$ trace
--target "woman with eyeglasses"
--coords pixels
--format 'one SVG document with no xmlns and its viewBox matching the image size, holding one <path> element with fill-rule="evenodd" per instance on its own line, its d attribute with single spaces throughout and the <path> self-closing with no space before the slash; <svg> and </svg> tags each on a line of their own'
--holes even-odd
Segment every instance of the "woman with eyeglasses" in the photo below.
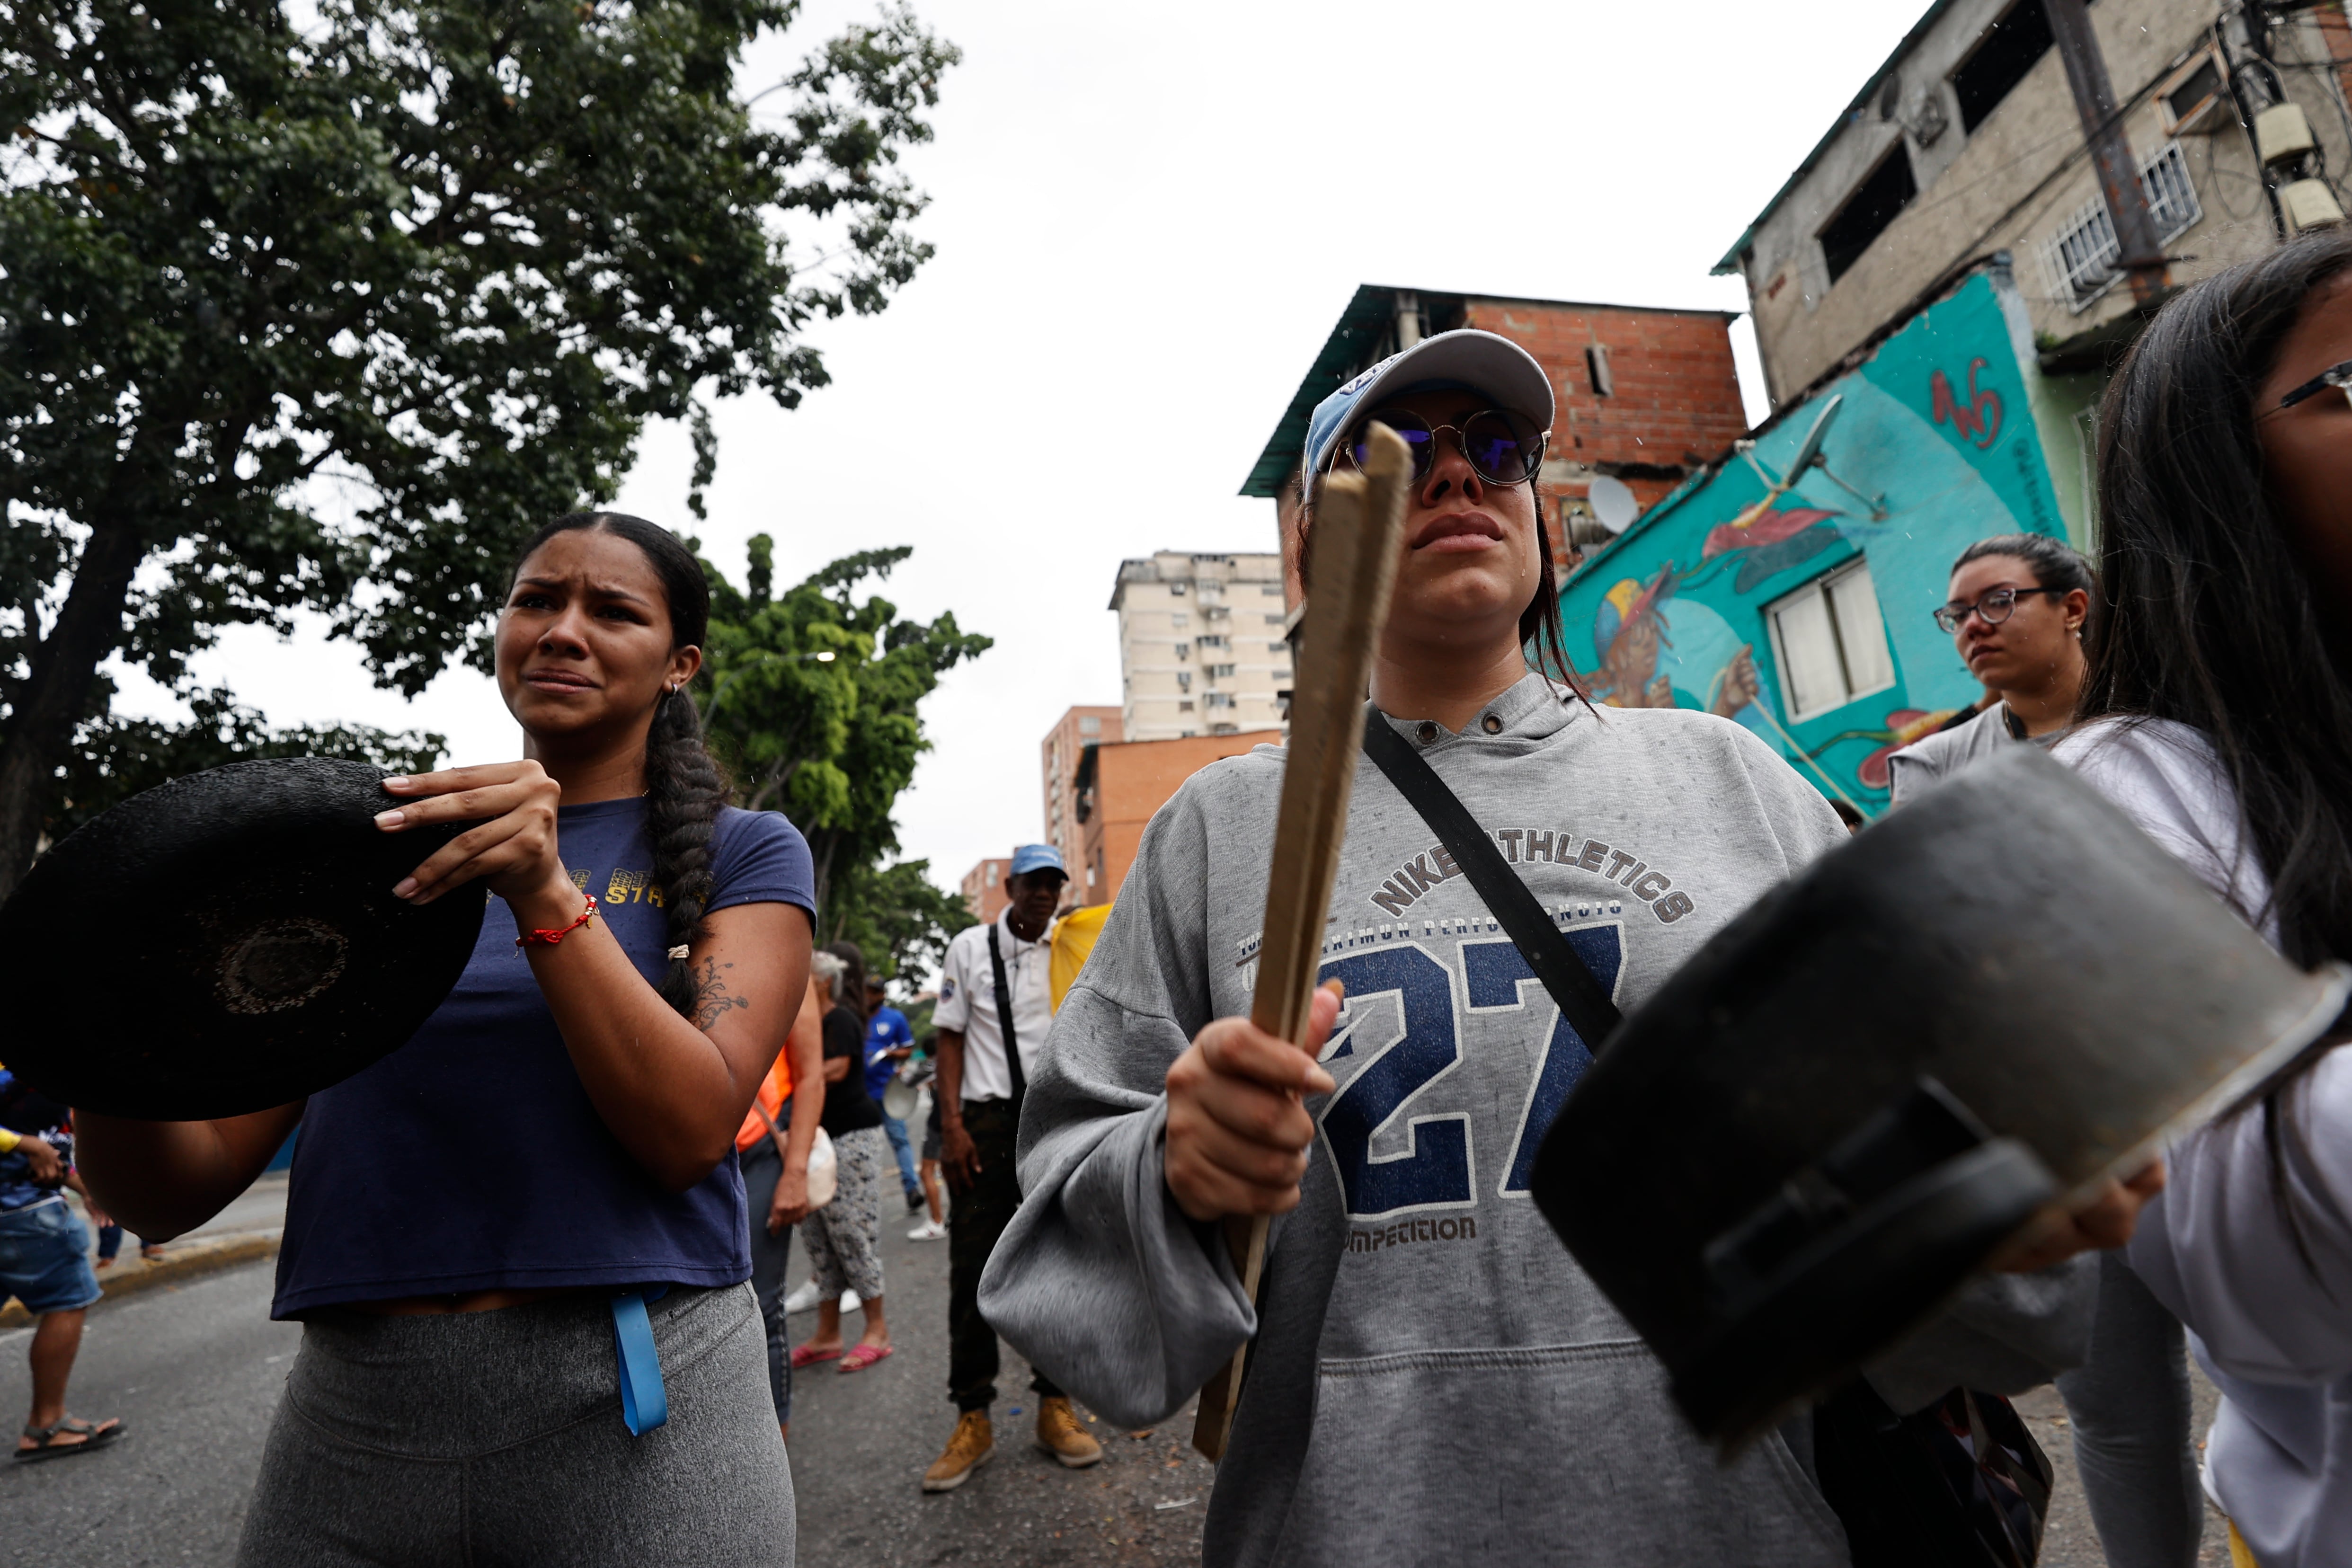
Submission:
<svg viewBox="0 0 2352 1568">
<path fill-rule="evenodd" d="M 1898 806 L 1920 789 L 2011 744 L 2053 745 L 2070 727 L 2085 668 L 2082 640 L 2095 596 L 2092 571 L 2083 557 L 2054 537 L 2012 533 L 1978 541 L 1963 550 L 1951 570 L 1948 602 L 1933 612 L 1938 627 L 1954 637 L 1957 652 L 1988 695 L 1977 716 L 1932 735 L 1891 756 L 1893 803 Z"/>
<path fill-rule="evenodd" d="M 2117 373 L 2101 412 L 2100 501 L 2105 601 L 2074 732 L 2055 748 L 2299 965 L 2352 958 L 2352 236 L 2312 236 L 2194 286 L 2157 316 Z M 2232 1523 L 2234 1550 L 2263 1568 L 2339 1568 L 2352 1562 L 2352 1064 L 2342 1021 L 2259 1094 L 2172 1147 L 2169 1188 L 2151 1205 L 2127 1255 L 2132 1268 L 2182 1322 L 2224 1397 L 2205 1447 L 2204 1487 Z"/>
<path fill-rule="evenodd" d="M 1307 1052 L 1247 1021 L 1285 754 L 1271 745 L 1195 773 L 1148 827 L 1113 912 L 1032 1074 L 1020 1134 L 1021 1208 L 989 1260 L 980 1305 L 999 1332 L 1107 1418 L 1130 1427 L 1163 1423 L 1254 1336 L 1250 1369 L 1204 1525 L 1207 1564 L 1485 1562 L 1848 1568 L 1846 1532 L 1813 1480 L 1811 1419 L 1802 1416 L 1724 1465 L 1670 1405 L 1664 1371 L 1552 1234 L 1528 1193 L 1532 1154 L 1590 1056 L 1430 827 L 1368 758 L 1358 768 Z M 1560 645 L 1551 547 L 1535 493 L 1553 400 L 1546 371 L 1507 339 L 1465 329 L 1432 337 L 1348 382 L 1313 412 L 1301 467 L 1306 487 L 1357 455 L 1370 421 L 1393 427 L 1415 451 L 1395 591 L 1370 677 L 1375 716 L 1441 776 L 1622 1007 L 1630 1009 L 1756 898 L 1848 835 L 1824 799 L 1748 729 L 1678 707 L 1593 708 L 1578 690 Z M 2089 1272 L 2074 1265 L 1974 1290 L 1975 1331 L 1930 1330 L 1874 1373 L 1891 1402 L 1916 1410 L 1957 1383 L 2012 1389 L 2046 1379 Z M 1220 1221 L 1275 1215 L 1262 1294 L 1254 1307 L 1230 1260 Z M 1301 517 L 1304 587 L 1313 594 L 1316 513 Z M 2101 1218 L 2128 1229 L 2127 1196 Z"/>
<path fill-rule="evenodd" d="M 2193 1568 L 2204 1520 L 2190 1439 L 2189 1392 L 2180 1325 L 2113 1252 L 2101 1257 L 2097 1314 L 2084 1363 L 2055 1379 L 2070 1416 L 2069 1434 L 2088 1503 L 2111 1568 Z M 1930 785 L 2012 745 L 2055 746 L 2070 733 L 2087 666 L 2083 639 L 2096 594 L 2091 566 L 2079 553 L 2050 536 L 2010 533 L 1968 546 L 1953 565 L 1948 602 L 1933 613 L 1988 695 L 1978 713 L 1893 755 L 1893 800 L 1897 807 Z"/>
</svg>

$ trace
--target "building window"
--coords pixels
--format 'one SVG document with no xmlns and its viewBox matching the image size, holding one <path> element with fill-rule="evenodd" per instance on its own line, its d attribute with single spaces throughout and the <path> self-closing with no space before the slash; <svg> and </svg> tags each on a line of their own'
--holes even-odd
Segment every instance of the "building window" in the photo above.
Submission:
<svg viewBox="0 0 2352 1568">
<path fill-rule="evenodd" d="M 1099 735 L 1101 731 L 1101 721 L 1099 716 L 1082 716 L 1078 722 L 1078 732 L 1082 735 Z"/>
<path fill-rule="evenodd" d="M 1236 665 L 1230 664 L 1219 664 L 1209 667 L 1209 673 L 1213 677 L 1230 678 L 1235 674 Z"/>
<path fill-rule="evenodd" d="M 1179 581 L 1170 584 L 1169 591 L 1171 596 L 1181 597 L 1185 593 L 1187 585 L 1183 582 Z"/>
<path fill-rule="evenodd" d="M 1271 614 L 1266 614 L 1264 619 L 1268 626 L 1279 627 L 1283 625 L 1286 618 L 1282 615 Z"/>
<path fill-rule="evenodd" d="M 1179 612 L 1171 614 L 1171 628 L 1177 630 L 1183 630 L 1189 627 L 1189 617 L 1186 613 Z"/>
<path fill-rule="evenodd" d="M 1231 708 L 1236 704 L 1234 694 L 1220 692 L 1208 692 L 1204 697 L 1204 705 L 1210 708 Z"/>
<path fill-rule="evenodd" d="M 1265 583 L 1261 585 L 1261 591 L 1262 597 L 1279 597 L 1283 591 L 1280 583 Z"/>
<path fill-rule="evenodd" d="M 1174 646 L 1176 657 L 1181 661 L 1188 659 L 1191 650 L 1190 643 L 1178 643 Z"/>
<path fill-rule="evenodd" d="M 1179 712 L 1194 712 L 1195 704 L 1191 700 L 1181 700 L 1178 704 Z"/>
<path fill-rule="evenodd" d="M 1224 648 L 1227 644 L 1227 640 L 1223 634 L 1202 634 L 1196 639 L 1200 645 L 1205 648 Z"/>
<path fill-rule="evenodd" d="M 1819 235 L 1831 282 L 1834 284 L 1865 252 L 1917 193 L 1906 145 L 1898 138 L 1874 171 L 1861 183 Z"/>
<path fill-rule="evenodd" d="M 1811 718 L 1895 684 L 1895 673 L 1867 562 L 1856 560 L 1819 579 L 1772 604 L 1767 612 L 1780 665 L 1784 700 L 1791 722 Z"/>
<path fill-rule="evenodd" d="M 1211 734 L 1219 736 L 1229 735 L 1239 733 L 1237 725 L 1227 723 L 1219 723 L 1211 726 Z"/>
<path fill-rule="evenodd" d="M 1951 76 L 1965 132 L 1973 133 L 2051 47 L 2054 41 L 2042 0 L 2021 0 L 1989 28 L 1985 37 Z"/>
<path fill-rule="evenodd" d="M 2041 246 L 2042 259 L 2053 289 L 2078 313 L 2105 293 L 2122 276 L 2116 267 L 2121 249 L 2104 195 L 2099 193 L 2073 212 Z M 2160 245 L 2168 244 L 2200 220 L 2202 211 L 2189 176 L 2181 146 L 2176 141 L 2166 144 L 2143 163 L 2139 182 Z"/>
</svg>

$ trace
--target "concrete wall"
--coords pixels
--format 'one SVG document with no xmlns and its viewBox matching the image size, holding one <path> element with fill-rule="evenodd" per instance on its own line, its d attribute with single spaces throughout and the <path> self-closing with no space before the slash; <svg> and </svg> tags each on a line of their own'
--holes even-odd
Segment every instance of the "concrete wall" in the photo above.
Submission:
<svg viewBox="0 0 2352 1568">
<path fill-rule="evenodd" d="M 1902 83 L 1895 120 L 1880 120 L 1875 100 L 1849 124 L 1758 228 L 1743 262 L 1769 389 L 1776 405 L 1828 372 L 1956 265 L 1993 251 L 2011 250 L 2035 340 L 2047 347 L 2126 314 L 2131 296 L 2120 286 L 2078 312 L 2042 267 L 2042 245 L 2098 192 L 2062 59 L 2053 47 L 1972 135 L 1963 131 L 1948 77 L 2005 7 L 2005 0 L 1957 0 L 1896 68 Z M 2167 246 L 2176 282 L 2189 282 L 2270 247 L 2276 236 L 2248 135 L 2229 110 L 2179 139 L 2204 216 Z M 2119 101 L 2164 78 L 2209 40 L 2220 12 L 2209 0 L 2102 0 L 2089 11 Z M 1855 266 L 1832 286 L 1817 235 L 1878 159 L 1900 141 L 1920 192 Z M 2286 69 L 2289 96 L 2305 107 L 2339 186 L 2352 169 L 2341 90 L 2330 71 Z M 2136 157 L 2145 161 L 2171 138 L 2153 96 L 2126 115 L 2125 129 Z M 2273 29 L 2279 58 L 2326 59 L 2326 40 L 2308 16 Z M 1933 142 L 1922 144 L 1914 133 L 1932 96 L 1948 123 Z"/>
</svg>

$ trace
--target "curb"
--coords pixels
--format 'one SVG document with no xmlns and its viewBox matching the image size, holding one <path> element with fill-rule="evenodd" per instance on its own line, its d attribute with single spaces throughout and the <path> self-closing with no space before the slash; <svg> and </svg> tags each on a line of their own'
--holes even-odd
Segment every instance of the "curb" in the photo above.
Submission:
<svg viewBox="0 0 2352 1568">
<path fill-rule="evenodd" d="M 283 1231 L 274 1230 L 196 1239 L 177 1245 L 163 1259 L 139 1266 L 121 1263 L 100 1276 L 103 1293 L 100 1305 L 161 1287 L 174 1286 L 185 1281 L 277 1253 Z M 18 1301 L 11 1301 L 0 1309 L 0 1332 L 27 1326 L 34 1321 Z"/>
</svg>

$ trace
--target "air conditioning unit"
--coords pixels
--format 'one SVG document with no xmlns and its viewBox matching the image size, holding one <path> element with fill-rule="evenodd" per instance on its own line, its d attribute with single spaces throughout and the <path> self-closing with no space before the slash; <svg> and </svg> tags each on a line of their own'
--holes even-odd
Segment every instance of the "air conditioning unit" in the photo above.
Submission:
<svg viewBox="0 0 2352 1568">
<path fill-rule="evenodd" d="M 2264 166 L 2274 166 L 2298 159 L 2315 151 L 2316 143 L 2308 118 L 2301 107 L 2287 101 L 2263 110 L 2255 117 L 2254 132 L 2258 152 Z"/>
<path fill-rule="evenodd" d="M 2279 189 L 2278 199 L 2290 229 L 2296 234 L 2345 223 L 2347 213 L 2329 186 L 2323 180 L 2313 178 L 2294 182 Z"/>
</svg>

